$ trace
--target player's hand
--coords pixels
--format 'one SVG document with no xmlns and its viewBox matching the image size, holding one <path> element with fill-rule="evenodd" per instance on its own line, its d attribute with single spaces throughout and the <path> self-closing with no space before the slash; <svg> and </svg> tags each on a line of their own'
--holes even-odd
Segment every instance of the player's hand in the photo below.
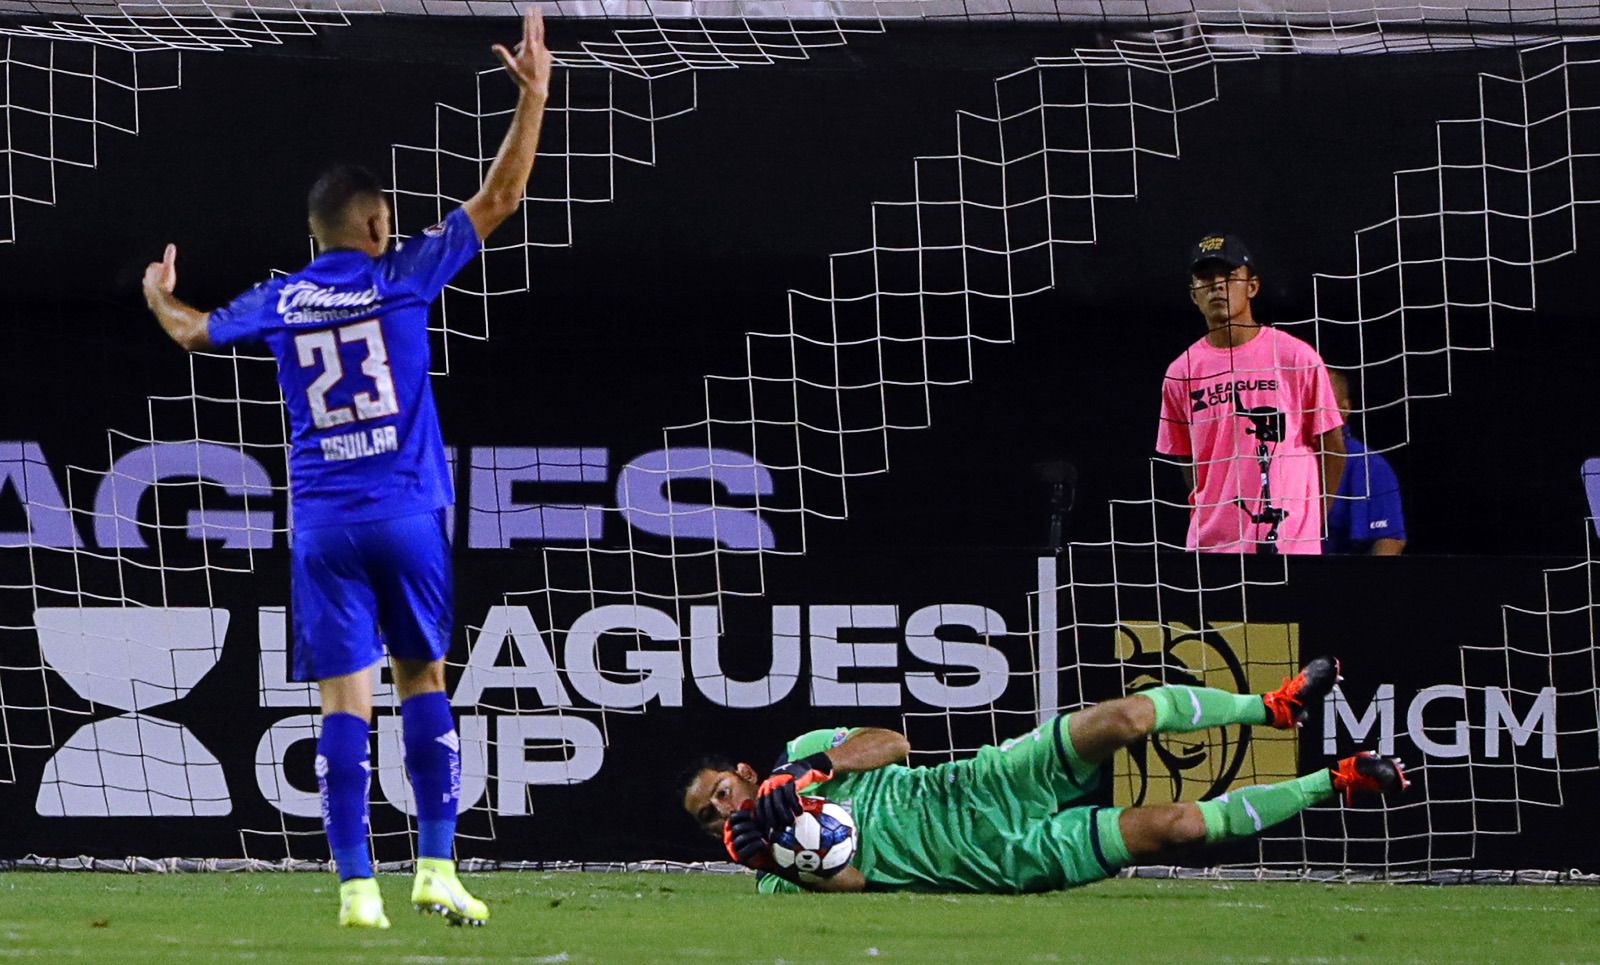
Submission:
<svg viewBox="0 0 1600 965">
<path fill-rule="evenodd" d="M 522 38 L 513 51 L 500 44 L 493 45 L 492 50 L 502 61 L 508 74 L 523 94 L 532 94 L 547 99 L 549 94 L 553 55 L 545 44 L 542 14 L 537 7 L 530 7 L 524 14 Z"/>
<path fill-rule="evenodd" d="M 143 287 L 148 298 L 153 292 L 173 293 L 176 283 L 176 244 L 168 244 L 165 249 L 162 261 L 149 263 L 143 277 Z"/>
<path fill-rule="evenodd" d="M 747 802 L 743 808 L 732 813 L 727 820 L 724 829 L 724 845 L 730 857 L 739 864 L 761 871 L 771 871 L 777 867 L 772 855 L 770 843 L 764 835 L 751 803 Z"/>
<path fill-rule="evenodd" d="M 768 837 L 772 837 L 782 830 L 791 826 L 802 811 L 798 792 L 812 784 L 830 779 L 834 773 L 831 760 L 824 752 L 781 766 L 759 786 L 755 802 L 756 815 Z"/>
</svg>

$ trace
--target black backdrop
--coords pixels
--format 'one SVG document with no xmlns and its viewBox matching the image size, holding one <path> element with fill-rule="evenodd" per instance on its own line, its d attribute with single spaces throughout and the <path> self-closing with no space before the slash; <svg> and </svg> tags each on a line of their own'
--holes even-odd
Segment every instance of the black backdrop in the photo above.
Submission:
<svg viewBox="0 0 1600 965">
<path fill-rule="evenodd" d="M 1003 613 L 1012 632 L 1027 631 L 1035 555 L 1046 531 L 1047 493 L 1032 467 L 1042 459 L 1070 458 L 1080 474 L 1069 540 L 1107 540 L 1109 499 L 1148 497 L 1158 388 L 1165 364 L 1202 331 L 1184 288 L 1183 252 L 1196 236 L 1221 225 L 1249 237 L 1267 278 L 1258 315 L 1283 321 L 1312 315 L 1312 272 L 1349 270 L 1352 232 L 1393 213 L 1391 173 L 1434 158 L 1434 122 L 1476 111 L 1478 72 L 1513 70 L 1512 51 L 1277 59 L 1219 66 L 1222 99 L 1187 120 L 1181 156 L 1142 165 L 1139 198 L 1102 206 L 1097 244 L 1057 249 L 1058 288 L 1019 302 L 1016 346 L 977 345 L 974 383 L 935 392 L 932 428 L 892 438 L 893 472 L 853 483 L 849 521 L 813 523 L 806 558 L 776 562 L 745 626 L 762 627 L 766 607 L 786 603 L 896 603 L 904 614 L 927 603 L 978 602 Z M 608 446 L 611 467 L 661 445 L 661 428 L 703 417 L 702 375 L 739 371 L 745 332 L 784 328 L 787 290 L 825 287 L 828 254 L 866 245 L 871 201 L 909 198 L 912 157 L 951 151 L 955 110 L 993 111 L 995 77 L 1103 37 L 1055 26 L 896 25 L 800 62 L 698 74 L 696 111 L 657 125 L 655 166 L 618 165 L 614 203 L 576 208 L 572 248 L 533 250 L 533 292 L 495 299 L 492 342 L 453 342 L 451 377 L 436 381 L 445 435 L 453 446 Z M 4 324 L 3 438 L 36 441 L 65 488 L 69 465 L 105 470 L 108 430 L 147 433 L 146 397 L 189 392 L 187 363 L 142 309 L 137 275 L 167 240 L 179 244 L 180 295 L 206 308 L 307 256 L 301 197 L 321 166 L 345 158 L 388 171 L 390 143 L 432 144 L 435 102 L 472 103 L 473 76 L 508 25 L 384 18 L 271 48 L 184 57 L 182 90 L 144 95 L 138 136 L 102 133 L 96 170 L 61 169 L 54 207 L 18 206 L 17 243 L 0 250 Z M 1401 687 L 1460 681 L 1458 645 L 1501 646 L 1500 605 L 1543 607 L 1542 570 L 1583 554 L 1587 515 L 1577 467 L 1600 448 L 1586 414 L 1595 344 L 1581 253 L 1541 269 L 1537 313 L 1504 313 L 1494 352 L 1457 357 L 1453 394 L 1411 407 L 1411 444 L 1392 455 L 1406 494 L 1410 561 L 1297 560 L 1265 608 L 1301 625 L 1302 649 L 1340 649 L 1353 667 L 1365 654 Z M 812 708 L 799 687 L 777 711 L 715 711 L 688 686 L 687 706 L 608 716 L 605 767 L 589 783 L 534 791 L 535 819 L 500 819 L 483 854 L 550 859 L 703 856 L 674 814 L 626 823 L 598 821 L 637 780 L 652 784 L 687 751 L 719 739 L 753 760 L 804 727 L 841 721 L 911 726 L 898 709 Z M 0 787 L 16 853 L 237 853 L 239 827 L 276 827 L 274 812 L 237 789 L 233 819 L 83 822 L 32 815 L 45 749 L 14 754 L 14 784 Z M 256 557 L 256 575 L 217 578 L 214 604 L 234 611 L 230 650 L 179 714 L 222 758 L 231 787 L 249 789 L 252 748 L 275 710 L 207 732 L 252 685 L 254 608 L 284 603 L 284 559 L 272 551 Z M 460 553 L 458 624 L 473 625 L 504 593 L 538 588 L 543 575 L 537 547 Z M 0 549 L 8 585 L 78 586 L 47 554 Z M 13 744 L 48 732 L 26 698 L 46 673 L 6 678 Z M 1485 848 L 1487 865 L 1573 865 L 1553 837 L 1525 850 Z M 554 44 L 608 38 L 615 24 L 551 22 Z M 21 628 L 49 593 L 7 592 L 3 624 Z M 1593 692 L 1562 682 L 1572 721 L 1593 710 Z M 0 493 L 0 529 L 23 528 L 15 489 Z M 1028 684 L 1019 676 L 1003 702 L 1023 720 Z M 1156 473 L 1161 495 L 1180 499 L 1176 474 Z M 169 559 L 194 559 L 200 550 L 168 542 Z M 1594 761 L 1592 731 L 1571 754 Z M 1586 209 L 1577 214 L 1580 240 L 1594 224 Z"/>
<path fill-rule="evenodd" d="M 475 376 L 471 392 L 497 391 L 497 419 L 467 418 L 441 380 L 447 431 L 455 443 L 653 438 L 660 426 L 701 418 L 700 375 L 736 371 L 741 332 L 782 330 L 788 289 L 824 290 L 828 254 L 867 245 L 870 201 L 909 199 L 912 157 L 952 151 L 955 109 L 993 110 L 994 77 L 1087 40 L 1082 32 L 1045 26 L 975 27 L 896 25 L 883 36 L 852 36 L 849 47 L 814 51 L 810 62 L 698 74 L 699 110 L 658 125 L 656 166 L 618 165 L 615 203 L 577 207 L 573 248 L 535 250 L 533 295 L 500 304 L 494 342 L 456 347 Z M 1081 497 L 1070 536 L 1104 539 L 1106 499 L 1146 495 L 1160 372 L 1202 329 L 1184 289 L 1183 255 L 1197 235 L 1223 225 L 1252 241 L 1267 281 L 1257 313 L 1269 321 L 1312 317 L 1312 272 L 1351 270 L 1353 231 L 1392 216 L 1395 169 L 1434 163 L 1434 121 L 1475 114 L 1478 71 L 1512 71 L 1513 51 L 1418 55 L 1278 58 L 1219 67 L 1223 100 L 1200 109 L 1183 137 L 1181 159 L 1144 162 L 1138 200 L 1103 205 L 1098 244 L 1057 250 L 1059 289 L 1019 302 L 1018 348 L 979 346 L 977 382 L 942 394 L 931 431 L 896 444 L 896 478 L 866 481 L 864 500 L 910 476 L 940 493 L 911 507 L 887 501 L 852 521 L 849 535 L 971 545 L 1028 545 L 1040 541 L 1033 461 L 1064 454 L 1079 464 Z M 11 357 L 5 388 L 10 436 L 42 439 L 63 413 L 115 411 L 182 382 L 185 363 L 141 315 L 137 276 L 168 240 L 179 243 L 182 294 L 203 307 L 221 303 L 276 269 L 302 265 L 307 253 L 300 198 L 328 162 L 349 158 L 388 171 L 390 143 L 432 144 L 435 102 L 472 103 L 472 68 L 485 67 L 492 24 L 363 22 L 310 40 L 184 60 L 182 90 L 144 95 L 139 136 L 102 133 L 98 170 L 60 169 L 54 207 L 17 205 L 18 242 L 1 253 Z M 1504 312 L 1493 353 L 1456 355 L 1454 394 L 1412 406 L 1412 442 L 1391 456 L 1404 485 L 1413 551 L 1427 553 L 1569 553 L 1578 550 L 1575 522 L 1587 513 L 1576 467 L 1600 448 L 1586 422 L 1561 417 L 1582 407 L 1594 343 L 1581 253 L 1541 269 L 1537 314 Z M 94 464 L 101 451 L 99 432 L 49 440 L 52 461 Z M 1031 424 L 1017 433 L 991 431 L 996 415 L 1024 406 Z M 601 24 L 559 24 L 571 37 L 609 35 Z M 33 360 L 70 358 L 73 375 Z M 590 374 L 581 386 L 557 376 L 568 370 Z M 1579 209 L 1579 245 L 1593 218 Z"/>
</svg>

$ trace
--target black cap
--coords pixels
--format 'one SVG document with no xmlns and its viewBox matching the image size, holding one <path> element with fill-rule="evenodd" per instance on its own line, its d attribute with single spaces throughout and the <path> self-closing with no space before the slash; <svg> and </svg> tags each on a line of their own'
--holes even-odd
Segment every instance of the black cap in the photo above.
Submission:
<svg viewBox="0 0 1600 965">
<path fill-rule="evenodd" d="M 1244 266 L 1251 268 L 1253 273 L 1255 267 L 1253 259 L 1243 242 L 1236 236 L 1220 233 L 1211 233 L 1200 239 L 1192 248 L 1190 262 L 1192 270 L 1205 262 L 1221 262 L 1232 268 Z"/>
</svg>

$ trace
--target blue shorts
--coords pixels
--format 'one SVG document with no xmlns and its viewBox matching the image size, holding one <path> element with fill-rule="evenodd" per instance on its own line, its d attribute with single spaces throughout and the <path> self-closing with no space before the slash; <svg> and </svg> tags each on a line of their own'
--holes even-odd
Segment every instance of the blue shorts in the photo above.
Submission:
<svg viewBox="0 0 1600 965">
<path fill-rule="evenodd" d="M 382 660 L 385 647 L 394 658 L 428 661 L 441 659 L 448 650 L 453 621 L 452 570 L 444 507 L 436 511 L 362 523 L 296 528 L 291 553 L 291 607 L 294 632 L 293 676 L 296 681 L 324 680 L 361 670 Z"/>
</svg>

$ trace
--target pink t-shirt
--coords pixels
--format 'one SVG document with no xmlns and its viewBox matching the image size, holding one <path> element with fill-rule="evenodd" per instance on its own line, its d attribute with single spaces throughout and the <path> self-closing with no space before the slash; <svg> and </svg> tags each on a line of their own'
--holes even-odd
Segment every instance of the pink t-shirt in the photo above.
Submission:
<svg viewBox="0 0 1600 965">
<path fill-rule="evenodd" d="M 1189 549 L 1219 552 L 1256 552 L 1271 529 L 1270 524 L 1253 522 L 1251 516 L 1263 514 L 1263 500 L 1256 425 L 1277 422 L 1271 412 L 1282 412 L 1281 441 L 1269 442 L 1271 506 L 1288 511 L 1279 525 L 1277 543 L 1281 553 L 1319 554 L 1322 528 L 1320 464 L 1314 449 L 1316 436 L 1343 424 L 1323 361 L 1310 344 L 1276 329 L 1264 326 L 1251 340 L 1236 348 L 1216 348 L 1202 337 L 1169 366 L 1164 380 L 1161 418 L 1156 445 L 1158 453 L 1192 458 L 1196 483 L 1186 543 Z"/>
</svg>

